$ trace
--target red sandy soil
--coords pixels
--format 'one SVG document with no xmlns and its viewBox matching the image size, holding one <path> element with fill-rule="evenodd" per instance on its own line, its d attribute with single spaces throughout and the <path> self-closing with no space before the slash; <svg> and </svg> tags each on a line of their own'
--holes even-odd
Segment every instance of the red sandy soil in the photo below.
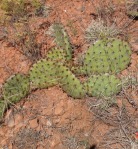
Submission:
<svg viewBox="0 0 138 149">
<path fill-rule="evenodd" d="M 47 89 L 38 90 L 31 93 L 28 97 L 24 98 L 21 102 L 13 106 L 6 112 L 4 120 L 6 120 L 0 126 L 0 148 L 3 149 L 86 149 L 86 147 L 95 144 L 98 146 L 103 139 L 104 134 L 108 131 L 114 127 L 107 124 L 95 117 L 88 104 L 94 98 L 87 98 L 80 100 L 75 100 L 70 97 L 65 93 L 57 86 L 54 87 Z M 89 43 L 87 43 L 84 37 L 84 32 L 90 23 L 93 18 L 91 14 L 95 12 L 94 8 L 90 0 L 85 1 L 81 0 L 74 0 L 70 1 L 66 0 L 65 1 L 59 0 L 58 1 L 48 0 L 47 4 L 51 9 L 49 16 L 45 18 L 36 18 L 30 19 L 30 22 L 32 29 L 38 29 L 38 42 L 45 41 L 45 44 L 41 52 L 42 52 L 43 57 L 50 48 L 54 46 L 53 38 L 45 34 L 49 27 L 55 22 L 61 22 L 69 34 L 73 46 L 75 50 L 74 52 L 76 57 L 80 53 L 87 50 Z M 7 78 L 13 74 L 20 72 L 21 73 L 27 73 L 32 63 L 28 58 L 19 52 L 16 48 L 7 46 L 9 44 L 0 40 L 0 87 Z M 136 34 L 134 38 L 132 34 L 131 39 L 132 52 L 131 61 L 131 65 L 127 69 L 122 72 L 120 76 L 129 76 L 127 75 L 135 76 L 138 80 L 138 43 L 136 40 Z M 117 103 L 120 108 L 125 105 L 128 112 L 133 115 L 137 115 L 138 113 L 126 99 L 126 97 L 121 94 L 117 97 Z M 135 101 L 136 105 L 138 105 L 138 88 L 132 89 L 132 88 L 127 90 L 127 94 Z M 138 116 L 136 120 L 135 126 L 138 130 Z M 136 21 L 136 27 L 138 24 Z M 118 2 L 117 0 L 114 2 Z M 122 149 L 121 147 L 118 149 Z"/>
</svg>

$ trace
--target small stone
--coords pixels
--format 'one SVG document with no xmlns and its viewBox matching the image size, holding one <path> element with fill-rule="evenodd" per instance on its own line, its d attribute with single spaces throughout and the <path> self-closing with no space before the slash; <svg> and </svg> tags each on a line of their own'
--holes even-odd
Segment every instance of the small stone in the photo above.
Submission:
<svg viewBox="0 0 138 149">
<path fill-rule="evenodd" d="M 13 118 L 11 118 L 7 123 L 8 127 L 14 127 L 15 126 L 15 122 Z"/>
<path fill-rule="evenodd" d="M 62 101 L 56 105 L 55 110 L 55 115 L 59 115 L 63 112 L 64 108 L 63 110 L 64 106 L 64 102 Z"/>
<path fill-rule="evenodd" d="M 22 122 L 23 120 L 23 116 L 20 114 L 16 114 L 15 117 L 15 125 L 16 125 Z"/>
<path fill-rule="evenodd" d="M 32 119 L 34 120 L 30 120 L 29 123 L 31 128 L 35 128 L 38 127 L 38 120 L 36 119 Z"/>
<path fill-rule="evenodd" d="M 52 123 L 49 119 L 46 124 L 47 124 L 48 127 L 51 127 L 52 125 Z"/>
<path fill-rule="evenodd" d="M 40 146 L 37 147 L 37 149 L 44 149 L 44 147 L 40 145 Z"/>
<path fill-rule="evenodd" d="M 55 108 L 55 115 L 60 115 L 63 111 L 63 107 L 61 106 L 59 106 Z"/>
</svg>

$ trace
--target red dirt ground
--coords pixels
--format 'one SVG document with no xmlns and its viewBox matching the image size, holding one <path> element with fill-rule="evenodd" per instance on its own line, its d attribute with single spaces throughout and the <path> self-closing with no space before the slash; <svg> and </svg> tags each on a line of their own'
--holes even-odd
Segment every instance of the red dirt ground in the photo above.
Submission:
<svg viewBox="0 0 138 149">
<path fill-rule="evenodd" d="M 107 121 L 102 114 L 101 119 L 96 117 L 100 116 L 89 106 L 96 100 L 93 98 L 87 98 L 80 100 L 74 100 L 65 93 L 57 86 L 51 88 L 34 91 L 27 97 L 17 104 L 13 106 L 6 112 L 4 120 L 6 120 L 0 126 L 0 149 L 88 149 L 90 145 L 96 144 L 99 149 L 108 149 L 108 146 L 100 147 L 100 145 L 103 140 L 106 133 L 115 127 L 106 123 L 111 122 L 110 117 Z M 61 22 L 70 36 L 71 42 L 75 50 L 74 52 L 76 57 L 82 52 L 87 50 L 89 44 L 84 37 L 84 32 L 93 18 L 91 14 L 95 12 L 93 4 L 90 0 L 77 0 L 67 1 L 57 0 L 59 1 L 48 0 L 46 5 L 50 6 L 51 10 L 49 16 L 45 18 L 38 17 L 29 20 L 32 29 L 38 29 L 38 34 L 37 38 L 38 42 L 45 42 L 42 51 L 43 58 L 47 51 L 54 46 L 53 38 L 45 34 L 49 27 L 56 22 Z M 33 62 L 19 52 L 17 48 L 9 47 L 7 42 L 0 40 L 0 87 L 7 78 L 13 74 L 20 72 L 23 73 L 27 73 Z M 125 107 L 126 111 L 135 118 L 135 127 L 134 131 L 138 130 L 138 113 L 136 109 L 138 102 L 138 86 L 134 86 L 126 91 L 126 95 L 120 93 L 117 97 L 117 104 L 119 108 Z M 132 34 L 130 42 L 132 47 L 131 65 L 119 75 L 121 76 L 133 76 L 138 79 L 138 46 L 137 35 L 135 31 L 135 34 Z M 136 105 L 134 108 L 128 101 L 127 98 L 133 99 Z M 118 112 L 113 108 L 110 114 L 112 116 Z M 138 143 L 138 138 L 133 134 L 132 138 Z M 120 147 L 114 146 L 114 149 L 124 149 Z M 138 21 L 133 25 L 138 26 Z M 44 22 L 45 26 L 41 26 Z M 116 0 L 115 2 L 120 2 Z"/>
</svg>

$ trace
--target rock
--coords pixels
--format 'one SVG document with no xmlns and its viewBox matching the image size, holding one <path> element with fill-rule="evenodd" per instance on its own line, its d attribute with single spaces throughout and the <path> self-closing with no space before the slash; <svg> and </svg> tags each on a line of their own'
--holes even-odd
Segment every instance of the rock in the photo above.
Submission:
<svg viewBox="0 0 138 149">
<path fill-rule="evenodd" d="M 20 114 L 16 114 L 15 117 L 15 125 L 17 125 L 23 121 L 23 116 Z"/>
<path fill-rule="evenodd" d="M 30 120 L 29 123 L 31 128 L 34 128 L 38 127 L 38 119 L 36 118 L 37 119 Z"/>
<path fill-rule="evenodd" d="M 55 115 L 59 115 L 63 113 L 64 107 L 64 102 L 62 101 L 58 103 L 55 107 Z"/>
</svg>

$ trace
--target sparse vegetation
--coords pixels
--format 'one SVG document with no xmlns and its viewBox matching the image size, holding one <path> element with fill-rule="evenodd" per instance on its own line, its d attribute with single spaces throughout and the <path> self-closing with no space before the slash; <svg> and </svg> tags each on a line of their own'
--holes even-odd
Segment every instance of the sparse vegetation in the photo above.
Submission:
<svg viewBox="0 0 138 149">
<path fill-rule="evenodd" d="M 119 37 L 129 42 L 130 40 L 130 35 L 136 31 L 138 30 L 132 27 L 135 21 L 135 15 L 131 15 L 131 20 L 127 19 L 125 15 L 132 6 L 132 3 L 125 3 L 126 5 L 124 9 L 125 10 L 120 10 L 120 9 L 117 4 L 113 4 L 115 3 L 111 0 L 107 0 L 107 1 L 102 0 L 98 2 L 98 5 L 95 5 L 92 1 L 96 13 L 92 14 L 94 17 L 94 19 L 91 23 L 86 30 L 86 34 L 85 36 L 88 41 L 93 43 L 97 40 L 110 37 L 111 38 L 115 37 L 113 38 Z M 138 2 L 133 2 L 133 6 L 134 4 L 136 8 L 136 3 Z M 118 14 L 115 13 L 118 11 Z M 136 14 L 136 9 L 135 12 Z"/>
<path fill-rule="evenodd" d="M 0 71 L 1 75 L 0 82 L 0 148 L 42 148 L 89 149 L 98 147 L 105 149 L 117 148 L 122 149 L 138 149 L 138 137 L 137 126 L 138 118 L 137 114 L 138 106 L 137 98 L 138 90 L 138 78 L 137 49 L 130 45 L 134 43 L 137 29 L 136 13 L 131 12 L 136 9 L 137 0 L 133 0 L 131 3 L 126 0 L 122 0 L 74 1 L 67 1 L 59 3 L 56 1 L 47 1 L 48 5 L 46 7 L 45 0 L 1 0 L 0 3 L 0 59 Z M 84 99 L 82 100 L 71 100 L 73 99 Z"/>
<path fill-rule="evenodd" d="M 104 22 L 103 20 L 99 19 L 100 20 L 96 20 L 92 21 L 88 28 L 86 29 L 86 33 L 85 38 L 89 41 L 93 43 L 98 40 L 100 39 L 103 40 L 101 39 L 112 38 L 117 37 L 120 33 L 121 30 L 118 28 L 117 28 L 115 24 L 110 25 L 112 26 L 107 26 Z"/>
<path fill-rule="evenodd" d="M 126 1 L 127 13 L 128 15 L 132 17 L 136 17 L 137 19 L 138 15 L 138 0 L 133 0 L 131 1 Z"/>
<path fill-rule="evenodd" d="M 39 9 L 41 9 L 42 5 L 40 1 L 38 0 L 28 0 L 30 1 L 26 0 L 2 0 L 0 3 L 0 7 L 5 13 L 5 15 L 10 17 L 12 21 L 20 21 L 22 19 L 26 19 L 32 15 L 33 15 L 37 12 L 38 12 Z"/>
</svg>

